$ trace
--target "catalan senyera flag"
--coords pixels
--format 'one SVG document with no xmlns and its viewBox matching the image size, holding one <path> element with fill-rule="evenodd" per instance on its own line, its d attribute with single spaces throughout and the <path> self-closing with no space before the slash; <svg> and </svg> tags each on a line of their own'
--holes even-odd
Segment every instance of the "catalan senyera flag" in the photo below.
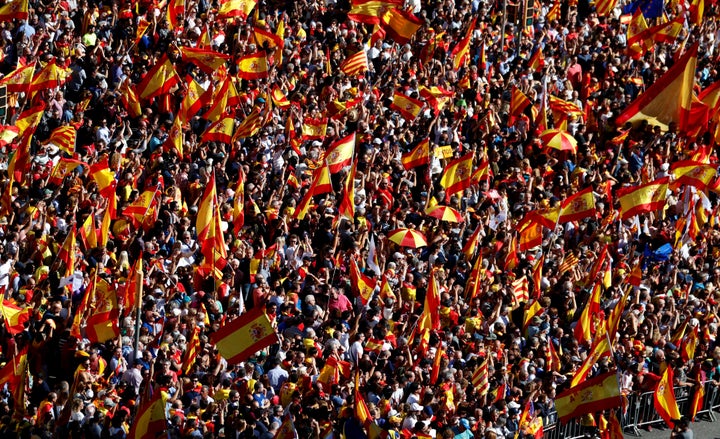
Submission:
<svg viewBox="0 0 720 439">
<path fill-rule="evenodd" d="M 366 305 L 370 300 L 376 288 L 377 280 L 364 275 L 359 269 L 357 262 L 351 260 L 350 275 L 353 287 L 364 305 Z"/>
<path fill-rule="evenodd" d="M 97 279 L 95 287 L 95 294 L 94 299 L 91 303 L 92 312 L 87 319 L 85 328 L 87 338 L 94 343 L 103 343 L 109 340 L 117 338 L 119 334 L 119 330 L 118 321 L 119 311 L 115 289 L 104 279 Z"/>
<path fill-rule="evenodd" d="M 685 160 L 673 163 L 670 169 L 671 173 L 675 178 L 671 185 L 671 188 L 676 188 L 684 184 L 696 187 L 698 190 L 705 191 L 715 177 L 717 165 L 706 164 L 690 160 Z"/>
<path fill-rule="evenodd" d="M 181 47 L 180 50 L 183 61 L 192 63 L 205 73 L 212 74 L 222 66 L 230 59 L 229 55 L 224 54 L 208 49 L 202 49 L 190 47 Z"/>
<path fill-rule="evenodd" d="M 220 7 L 217 17 L 219 19 L 227 19 L 236 17 L 247 18 L 256 5 L 258 0 L 229 0 Z"/>
<path fill-rule="evenodd" d="M 55 59 L 53 59 L 44 66 L 41 70 L 36 73 L 32 80 L 29 91 L 38 91 L 38 90 L 54 88 L 61 86 L 66 80 L 70 73 L 68 69 L 58 66 Z"/>
<path fill-rule="evenodd" d="M 138 284 L 141 280 L 140 276 L 143 274 L 143 262 L 142 253 L 141 253 L 131 268 L 127 278 L 126 286 L 121 296 L 124 309 L 126 313 L 132 312 L 142 301 L 140 296 L 141 292 L 141 289 Z"/>
<path fill-rule="evenodd" d="M 641 213 L 652 212 L 661 209 L 665 206 L 669 181 L 669 177 L 664 177 L 648 183 L 636 186 L 621 189 L 617 191 L 617 196 L 620 202 L 622 211 L 622 219 L 627 219 L 632 217 Z"/>
<path fill-rule="evenodd" d="M 343 197 L 338 208 L 338 214 L 352 221 L 354 220 L 355 210 L 355 191 L 354 189 L 357 164 L 354 162 L 345 180 Z"/>
<path fill-rule="evenodd" d="M 266 78 L 268 77 L 269 70 L 265 53 L 263 52 L 256 52 L 256 53 L 245 55 L 238 60 L 238 77 L 248 80 L 252 80 Z"/>
<path fill-rule="evenodd" d="M 620 407 L 622 403 L 617 378 L 616 372 L 612 371 L 592 378 L 557 395 L 555 399 L 555 406 L 561 422 L 565 423 L 572 419 L 579 417 L 586 414 Z"/>
<path fill-rule="evenodd" d="M 538 47 L 533 54 L 529 60 L 528 63 L 530 69 L 536 72 L 541 72 L 545 65 L 545 61 L 543 52 L 542 47 Z"/>
<path fill-rule="evenodd" d="M 367 24 L 380 24 L 382 18 L 387 11 L 394 8 L 401 8 L 404 4 L 402 0 L 387 0 L 383 1 L 377 0 L 362 0 L 358 1 L 351 1 L 352 5 L 350 10 L 348 13 L 348 18 L 354 21 Z"/>
<path fill-rule="evenodd" d="M 621 127 L 628 123 L 635 124 L 643 120 L 653 125 L 658 125 L 665 129 L 670 122 L 675 122 L 682 131 L 686 125 L 692 102 L 692 91 L 694 86 L 695 70 L 697 57 L 698 45 L 695 44 L 662 76 L 646 90 L 637 97 L 616 119 L 616 126 Z"/>
<path fill-rule="evenodd" d="M 656 411 L 670 428 L 674 428 L 674 420 L 679 420 L 681 416 L 676 400 L 674 392 L 674 372 L 671 366 L 668 366 L 662 375 L 654 393 L 654 406 Z"/>
<path fill-rule="evenodd" d="M 604 336 L 596 338 L 587 357 L 575 374 L 571 382 L 571 388 L 573 388 L 585 381 L 591 368 L 602 358 L 611 355 L 611 351 L 608 338 Z"/>
<path fill-rule="evenodd" d="M 565 115 L 575 115 L 580 116 L 584 115 L 583 110 L 574 103 L 564 100 L 552 95 L 549 95 L 548 100 L 549 108 L 553 111 L 562 113 Z"/>
<path fill-rule="evenodd" d="M 215 141 L 230 144 L 232 143 L 233 135 L 235 128 L 235 118 L 230 114 L 226 113 L 217 121 L 209 126 L 201 136 L 201 142 Z"/>
<path fill-rule="evenodd" d="M 200 348 L 200 337 L 201 327 L 195 326 L 194 328 L 183 357 L 183 361 L 181 370 L 185 375 L 189 375 L 195 363 L 196 358 Z"/>
<path fill-rule="evenodd" d="M 0 85 L 5 85 L 8 92 L 28 92 L 35 70 L 35 63 L 31 63 L 28 65 L 19 67 L 0 80 Z"/>
<path fill-rule="evenodd" d="M 516 86 L 514 84 L 511 91 L 510 116 L 516 116 L 522 113 L 531 103 L 530 99 Z"/>
<path fill-rule="evenodd" d="M 181 29 L 183 24 L 183 18 L 185 14 L 185 0 L 170 0 L 167 5 L 166 18 L 169 25 L 170 30 L 177 29 Z"/>
<path fill-rule="evenodd" d="M 386 11 L 381 18 L 381 24 L 386 33 L 387 37 L 392 39 L 399 44 L 407 44 L 412 38 L 419 28 L 423 25 L 423 21 L 409 12 L 397 8 L 393 8 Z"/>
<path fill-rule="evenodd" d="M 150 400 L 142 402 L 127 437 L 129 439 L 154 439 L 162 435 L 163 432 L 167 430 L 167 422 L 165 409 L 166 407 L 167 393 L 158 389 Z"/>
<path fill-rule="evenodd" d="M 244 185 L 245 178 L 244 171 L 240 167 L 238 178 L 235 189 L 235 193 L 233 203 L 233 224 L 234 232 L 237 236 L 244 225 L 245 194 Z"/>
<path fill-rule="evenodd" d="M 452 49 L 451 55 L 453 58 L 453 66 L 455 71 L 459 70 L 465 64 L 469 57 L 470 44 L 473 34 L 475 28 L 476 20 L 476 16 L 472 21 L 466 32 L 465 37 L 458 42 L 456 46 Z"/>
<path fill-rule="evenodd" d="M 428 164 L 430 161 L 430 152 L 429 137 L 423 140 L 411 151 L 402 155 L 401 161 L 405 169 L 408 170 L 419 166 Z"/>
<path fill-rule="evenodd" d="M 473 167 L 474 152 L 471 151 L 465 155 L 453 161 L 446 166 L 445 170 L 440 182 L 441 186 L 446 189 L 446 199 L 450 199 L 453 194 L 463 191 L 470 186 Z"/>
<path fill-rule="evenodd" d="M 136 92 L 134 86 L 132 86 L 129 79 L 120 84 L 119 90 L 121 102 L 127 111 L 130 116 L 134 118 L 139 117 L 142 113 L 140 102 Z"/>
<path fill-rule="evenodd" d="M 418 116 L 423 106 L 422 102 L 398 92 L 395 92 L 393 96 L 393 101 L 390 106 L 390 108 L 397 111 L 407 120 L 412 121 Z"/>
<path fill-rule="evenodd" d="M 331 173 L 336 173 L 338 172 L 351 163 L 354 152 L 356 140 L 356 133 L 351 133 L 351 134 L 333 143 L 328 149 L 325 156 L 325 159 Z"/>
<path fill-rule="evenodd" d="M 472 384 L 476 391 L 481 397 L 487 394 L 489 390 L 489 374 L 488 361 L 486 358 L 476 369 L 473 373 L 471 379 Z"/>
<path fill-rule="evenodd" d="M 237 128 L 233 137 L 233 141 L 253 136 L 259 132 L 263 125 L 263 120 L 260 106 L 255 106 L 252 110 Z"/>
<path fill-rule="evenodd" d="M 46 142 L 46 144 L 51 144 L 57 146 L 59 150 L 63 151 L 70 156 L 74 155 L 76 141 L 77 131 L 74 126 L 70 125 L 61 126 L 52 131 L 50 137 Z"/>
<path fill-rule="evenodd" d="M 11 0 L 0 8 L 0 20 L 9 22 L 14 19 L 19 20 L 28 19 L 28 0 Z"/>
<path fill-rule="evenodd" d="M 250 311 L 231 321 L 210 336 L 211 341 L 216 345 L 219 352 L 231 365 L 244 361 L 259 351 L 278 342 L 278 338 L 269 319 L 265 313 L 263 306 L 255 306 Z"/>
<path fill-rule="evenodd" d="M 321 118 L 317 119 L 308 117 L 306 117 L 303 122 L 302 129 L 302 136 L 303 140 L 319 140 L 324 138 L 326 134 L 327 126 L 327 118 Z"/>
<path fill-rule="evenodd" d="M 603 17 L 609 15 L 610 13 L 615 7 L 617 0 L 596 0 L 595 3 L 596 12 L 598 16 Z"/>
<path fill-rule="evenodd" d="M 348 56 L 342 63 L 339 68 L 342 72 L 349 76 L 356 76 L 361 75 L 367 71 L 368 71 L 368 60 L 366 52 L 364 50 L 360 50 L 352 55 Z"/>
<path fill-rule="evenodd" d="M 574 221 L 579 221 L 585 218 L 594 217 L 596 213 L 595 204 L 595 199 L 592 191 L 592 187 L 589 187 L 584 190 L 580 191 L 564 200 L 561 205 L 559 221 L 560 223 L 564 223 Z"/>
<path fill-rule="evenodd" d="M 31 316 L 32 308 L 22 308 L 4 299 L 0 305 L 0 311 L 3 317 L 7 331 L 12 335 L 17 335 L 25 330 L 25 323 L 29 321 Z"/>
<path fill-rule="evenodd" d="M 521 303 L 526 302 L 530 299 L 529 292 L 529 285 L 528 280 L 526 276 L 523 276 L 511 282 L 511 287 L 515 303 Z"/>
<path fill-rule="evenodd" d="M 137 86 L 138 98 L 147 100 L 160 95 L 169 93 L 172 88 L 180 82 L 180 78 L 175 70 L 173 65 L 167 55 L 163 55 L 161 59 L 151 68 L 143 79 Z"/>
</svg>

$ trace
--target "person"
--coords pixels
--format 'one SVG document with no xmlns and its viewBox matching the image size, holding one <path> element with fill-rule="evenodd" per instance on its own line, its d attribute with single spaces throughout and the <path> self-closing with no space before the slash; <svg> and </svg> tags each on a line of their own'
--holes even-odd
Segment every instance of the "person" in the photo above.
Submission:
<svg viewBox="0 0 720 439">
<path fill-rule="evenodd" d="M 690 426 L 689 420 L 685 417 L 682 418 L 676 421 L 674 429 L 673 429 L 671 437 L 673 438 L 688 439 L 694 439 L 694 434 Z"/>
</svg>

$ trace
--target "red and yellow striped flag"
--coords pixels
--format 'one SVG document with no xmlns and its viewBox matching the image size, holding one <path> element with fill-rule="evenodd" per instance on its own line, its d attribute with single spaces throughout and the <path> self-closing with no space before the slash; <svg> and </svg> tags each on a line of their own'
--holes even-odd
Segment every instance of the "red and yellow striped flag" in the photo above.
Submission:
<svg viewBox="0 0 720 439">
<path fill-rule="evenodd" d="M 419 166 L 428 164 L 430 162 L 430 158 L 429 137 L 423 140 L 411 151 L 402 155 L 401 161 L 405 169 L 408 170 Z"/>
<path fill-rule="evenodd" d="M 355 148 L 356 140 L 356 135 L 354 132 L 349 135 L 338 140 L 329 147 L 325 157 L 330 173 L 336 173 L 338 172 L 351 163 Z"/>
<path fill-rule="evenodd" d="M 511 91 L 510 116 L 516 116 L 522 113 L 531 103 L 530 99 L 519 89 L 514 84 Z"/>
<path fill-rule="evenodd" d="M 182 29 L 185 12 L 185 0 L 170 0 L 167 6 L 166 17 L 168 24 L 169 30 L 178 29 Z"/>
<path fill-rule="evenodd" d="M 58 147 L 58 149 L 64 152 L 70 156 L 74 155 L 76 142 L 77 130 L 71 125 L 67 125 L 56 128 L 51 134 L 50 137 L 46 142 L 46 144 L 52 144 Z"/>
<path fill-rule="evenodd" d="M 473 167 L 474 152 L 472 151 L 467 154 L 453 161 L 446 166 L 445 171 L 441 179 L 440 184 L 445 189 L 447 201 L 454 194 L 462 191 L 470 186 Z"/>
<path fill-rule="evenodd" d="M 364 73 L 368 70 L 368 61 L 366 52 L 363 50 L 361 50 L 346 58 L 343 62 L 339 67 L 342 72 L 349 76 L 355 76 L 360 75 Z"/>
</svg>

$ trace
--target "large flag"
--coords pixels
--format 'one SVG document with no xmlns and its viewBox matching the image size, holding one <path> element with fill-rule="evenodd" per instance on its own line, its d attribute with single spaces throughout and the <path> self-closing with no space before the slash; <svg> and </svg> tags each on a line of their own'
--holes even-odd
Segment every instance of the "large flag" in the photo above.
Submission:
<svg viewBox="0 0 720 439">
<path fill-rule="evenodd" d="M 218 70 L 222 66 L 231 58 L 229 55 L 224 54 L 208 49 L 203 49 L 188 47 L 181 47 L 180 50 L 183 61 L 193 63 L 201 70 L 206 73 L 211 74 Z"/>
<path fill-rule="evenodd" d="M 0 85 L 5 85 L 7 88 L 7 92 L 27 92 L 31 84 L 35 69 L 35 63 L 30 63 L 29 65 L 20 67 L 6 75 L 0 82 Z M 9 3 L 6 7 L 13 3 Z"/>
<path fill-rule="evenodd" d="M 219 352 L 230 364 L 236 364 L 245 360 L 261 350 L 278 342 L 278 338 L 269 319 L 265 313 L 262 304 L 256 304 L 250 311 L 231 321 L 210 336 L 212 342 L 216 345 Z"/>
<path fill-rule="evenodd" d="M 226 19 L 236 17 L 247 18 L 257 3 L 257 0 L 230 0 L 224 3 L 223 3 L 218 12 L 217 17 L 219 19 Z"/>
<path fill-rule="evenodd" d="M 118 323 L 119 311 L 115 289 L 104 279 L 98 279 L 95 283 L 95 292 L 93 300 L 90 304 L 92 312 L 87 319 L 85 328 L 87 338 L 94 343 L 102 343 L 117 338 L 119 334 L 119 328 Z"/>
<path fill-rule="evenodd" d="M 256 52 L 256 53 L 245 55 L 238 60 L 238 77 L 248 80 L 267 78 L 269 73 L 269 70 L 266 57 L 265 52 Z"/>
<path fill-rule="evenodd" d="M 5 326 L 9 334 L 13 336 L 22 333 L 25 329 L 25 323 L 29 321 L 31 316 L 32 308 L 22 308 L 4 299 L 0 305 L 0 310 L 5 323 Z"/>
<path fill-rule="evenodd" d="M 338 172 L 351 163 L 354 152 L 356 140 L 356 134 L 353 133 L 336 141 L 329 147 L 325 156 L 325 159 L 331 173 L 337 173 Z"/>
<path fill-rule="evenodd" d="M 220 119 L 211 125 L 204 131 L 201 137 L 201 142 L 206 142 L 215 141 L 230 144 L 233 142 L 233 133 L 235 129 L 235 119 L 231 114 L 225 113 Z"/>
<path fill-rule="evenodd" d="M 393 8 L 385 12 L 381 19 L 382 26 L 386 33 L 387 37 L 399 44 L 407 44 L 422 25 L 423 21 L 415 16 L 411 13 L 397 8 Z"/>
<path fill-rule="evenodd" d="M 395 92 L 393 96 L 393 100 L 390 106 L 390 108 L 399 112 L 403 118 L 412 121 L 418 116 L 423 107 L 423 102 L 405 95 L 404 93 Z"/>
<path fill-rule="evenodd" d="M 471 151 L 465 155 L 453 161 L 446 166 L 445 170 L 440 182 L 441 186 L 445 189 L 447 201 L 454 194 L 462 191 L 469 187 L 471 183 L 473 164 L 474 152 Z"/>
<path fill-rule="evenodd" d="M 360 50 L 354 54 L 347 57 L 339 67 L 342 72 L 349 76 L 354 76 L 361 75 L 368 70 L 368 60 L 366 52 L 364 50 Z"/>
<path fill-rule="evenodd" d="M 53 59 L 46 64 L 44 68 L 37 72 L 33 79 L 29 89 L 30 92 L 35 91 L 54 88 L 61 86 L 66 80 L 69 75 L 69 70 L 63 67 L 58 66 L 55 59 Z"/>
<path fill-rule="evenodd" d="M 581 366 L 576 372 L 571 382 L 571 389 L 581 384 L 587 377 L 590 370 L 597 362 L 600 359 L 611 354 L 611 350 L 607 336 L 601 336 L 596 339 L 586 359 Z"/>
<path fill-rule="evenodd" d="M 402 155 L 401 161 L 405 169 L 409 170 L 415 167 L 428 164 L 430 161 L 429 138 L 427 138 L 422 141 L 411 151 Z"/>
<path fill-rule="evenodd" d="M 669 70 L 631 103 L 616 120 L 617 126 L 621 127 L 629 122 L 633 124 L 645 120 L 651 124 L 665 127 L 674 122 L 682 131 L 686 125 L 692 102 L 692 91 L 694 86 L 695 70 L 697 57 L 698 45 L 694 44 Z"/>
<path fill-rule="evenodd" d="M 161 436 L 167 430 L 166 407 L 166 393 L 158 389 L 152 398 L 140 405 L 127 437 L 129 439 L 155 439 Z"/>
<path fill-rule="evenodd" d="M 671 366 L 668 366 L 662 375 L 660 380 L 654 393 L 654 406 L 656 411 L 670 428 L 674 428 L 674 421 L 680 419 L 681 415 L 677 404 L 674 392 L 674 374 Z"/>
<path fill-rule="evenodd" d="M 28 19 L 28 0 L 12 0 L 1 7 L 0 8 L 0 20 L 4 21 L 9 22 L 14 19 L 19 20 Z"/>
<path fill-rule="evenodd" d="M 348 13 L 348 18 L 354 21 L 367 24 L 380 24 L 382 18 L 387 11 L 393 8 L 401 8 L 404 4 L 402 0 L 362 0 L 358 1 L 353 1 L 350 11 Z"/>
<path fill-rule="evenodd" d="M 555 399 L 555 406 L 561 422 L 565 423 L 572 419 L 587 414 L 620 407 L 622 402 L 618 385 L 616 372 L 612 371 L 592 378 L 557 395 Z"/>
<path fill-rule="evenodd" d="M 617 191 L 617 196 L 620 202 L 622 211 L 622 219 L 626 219 L 642 213 L 651 212 L 661 209 L 665 206 L 669 181 L 669 177 L 664 177 L 654 181 L 634 187 L 623 188 Z"/>
<path fill-rule="evenodd" d="M 167 7 L 166 16 L 168 24 L 170 29 L 181 29 L 183 26 L 183 21 L 185 13 L 185 0 L 169 0 Z"/>
<path fill-rule="evenodd" d="M 161 59 L 154 65 L 138 85 L 137 90 L 139 98 L 147 100 L 160 95 L 169 93 L 172 88 L 180 82 L 180 78 L 175 70 L 173 65 L 167 55 L 163 55 Z"/>
<path fill-rule="evenodd" d="M 670 169 L 671 173 L 675 178 L 671 185 L 673 189 L 685 184 L 696 187 L 699 191 L 705 191 L 716 175 L 716 169 L 717 165 L 706 164 L 690 160 L 684 160 L 673 163 Z"/>
</svg>

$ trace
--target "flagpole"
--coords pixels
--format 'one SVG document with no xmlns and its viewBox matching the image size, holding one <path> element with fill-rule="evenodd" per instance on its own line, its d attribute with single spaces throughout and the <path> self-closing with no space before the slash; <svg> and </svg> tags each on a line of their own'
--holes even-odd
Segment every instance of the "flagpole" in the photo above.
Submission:
<svg viewBox="0 0 720 439">
<path fill-rule="evenodd" d="M 140 328 L 141 315 L 140 317 L 141 309 L 141 301 L 143 292 L 144 282 L 144 275 L 142 267 L 142 263 L 140 269 L 137 273 L 136 282 L 136 289 L 137 293 L 136 302 L 135 307 L 136 305 L 135 331 L 134 329 L 134 347 L 133 345 L 134 354 L 133 361 L 138 359 Z"/>
</svg>

